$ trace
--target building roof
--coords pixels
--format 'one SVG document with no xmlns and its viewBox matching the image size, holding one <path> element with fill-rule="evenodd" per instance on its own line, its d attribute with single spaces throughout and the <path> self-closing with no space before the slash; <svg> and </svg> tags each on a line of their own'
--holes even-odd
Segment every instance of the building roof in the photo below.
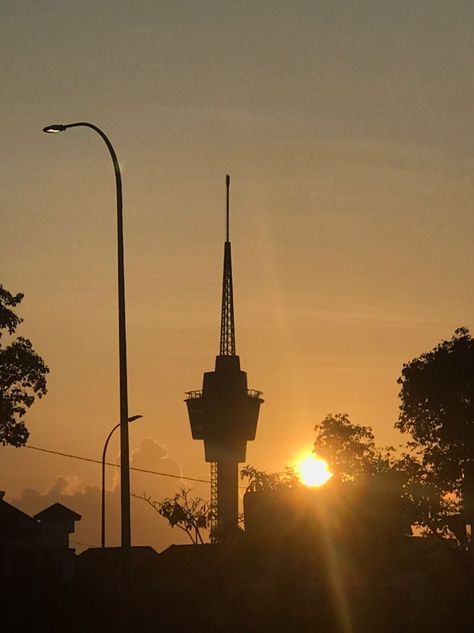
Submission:
<svg viewBox="0 0 474 633">
<path fill-rule="evenodd" d="M 14 536 L 30 534 L 32 535 L 36 533 L 40 528 L 39 524 L 32 518 L 17 508 L 7 502 L 2 498 L 0 498 L 0 535 L 5 536 L 10 535 Z"/>
<path fill-rule="evenodd" d="M 82 518 L 79 514 L 75 512 L 63 505 L 59 503 L 55 503 L 47 508 L 36 514 L 33 518 L 40 521 L 47 520 L 51 521 L 58 520 L 69 520 L 78 521 Z"/>
</svg>

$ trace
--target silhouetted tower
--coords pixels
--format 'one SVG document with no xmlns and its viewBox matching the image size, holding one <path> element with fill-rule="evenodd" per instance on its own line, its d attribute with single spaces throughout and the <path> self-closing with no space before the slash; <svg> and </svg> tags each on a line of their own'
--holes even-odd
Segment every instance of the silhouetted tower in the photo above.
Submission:
<svg viewBox="0 0 474 633">
<path fill-rule="evenodd" d="M 246 442 L 255 439 L 259 410 L 262 402 L 261 392 L 247 389 L 247 373 L 240 370 L 240 358 L 236 355 L 232 275 L 231 246 L 229 239 L 229 200 L 230 176 L 226 175 L 226 239 L 224 247 L 224 259 L 220 343 L 219 354 L 216 358 L 215 371 L 204 373 L 202 390 L 187 392 L 186 400 L 193 439 L 204 440 L 205 460 L 211 463 L 211 505 L 215 519 L 213 540 L 225 540 L 238 529 L 238 463 L 246 461 Z"/>
</svg>

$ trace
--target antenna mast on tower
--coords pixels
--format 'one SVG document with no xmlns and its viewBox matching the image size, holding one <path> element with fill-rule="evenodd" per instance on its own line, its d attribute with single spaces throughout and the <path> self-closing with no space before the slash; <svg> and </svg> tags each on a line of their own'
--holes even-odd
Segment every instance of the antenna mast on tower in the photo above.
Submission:
<svg viewBox="0 0 474 633">
<path fill-rule="evenodd" d="M 226 174 L 226 239 L 224 247 L 224 259 L 223 278 L 222 297 L 221 320 L 220 345 L 220 356 L 230 356 L 235 355 L 235 331 L 234 316 L 233 293 L 232 271 L 231 250 L 231 244 L 229 240 L 229 214 L 230 210 L 229 205 L 230 181 L 230 176 Z"/>
</svg>

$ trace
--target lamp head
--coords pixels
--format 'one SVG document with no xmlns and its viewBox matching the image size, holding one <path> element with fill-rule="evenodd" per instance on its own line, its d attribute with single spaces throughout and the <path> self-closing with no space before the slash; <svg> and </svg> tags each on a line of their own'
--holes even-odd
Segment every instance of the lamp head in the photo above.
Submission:
<svg viewBox="0 0 474 633">
<path fill-rule="evenodd" d="M 43 132 L 51 134 L 58 133 L 64 131 L 68 127 L 63 124 L 52 124 L 54 125 L 50 125 L 43 128 Z"/>
</svg>

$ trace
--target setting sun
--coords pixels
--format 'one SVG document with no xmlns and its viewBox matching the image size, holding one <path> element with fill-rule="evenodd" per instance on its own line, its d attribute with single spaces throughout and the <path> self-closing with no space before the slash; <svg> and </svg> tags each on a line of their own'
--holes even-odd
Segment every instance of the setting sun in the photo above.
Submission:
<svg viewBox="0 0 474 633">
<path fill-rule="evenodd" d="M 296 462 L 295 470 L 303 484 L 307 486 L 320 486 L 324 484 L 332 477 L 332 473 L 329 471 L 327 462 L 323 459 L 317 457 L 313 455 L 307 455 Z"/>
</svg>

